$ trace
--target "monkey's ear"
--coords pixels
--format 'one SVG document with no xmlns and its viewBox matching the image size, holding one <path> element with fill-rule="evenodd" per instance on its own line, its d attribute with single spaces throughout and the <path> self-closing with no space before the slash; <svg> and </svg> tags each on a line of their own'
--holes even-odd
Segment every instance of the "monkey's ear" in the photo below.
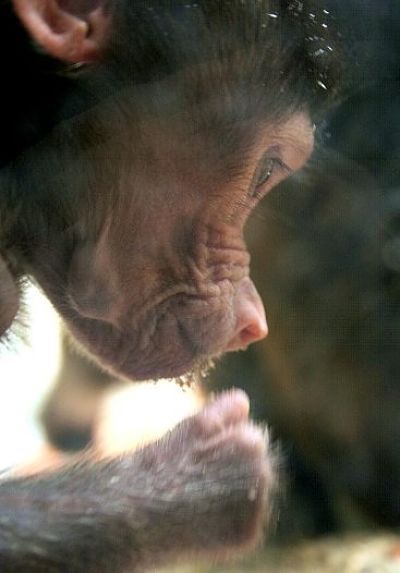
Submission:
<svg viewBox="0 0 400 573">
<path fill-rule="evenodd" d="M 15 12 L 31 36 L 49 55 L 66 62 L 74 63 L 97 60 L 106 41 L 108 35 L 110 16 L 107 12 L 108 0 L 99 0 L 95 2 L 89 2 L 85 0 L 12 0 Z"/>
</svg>

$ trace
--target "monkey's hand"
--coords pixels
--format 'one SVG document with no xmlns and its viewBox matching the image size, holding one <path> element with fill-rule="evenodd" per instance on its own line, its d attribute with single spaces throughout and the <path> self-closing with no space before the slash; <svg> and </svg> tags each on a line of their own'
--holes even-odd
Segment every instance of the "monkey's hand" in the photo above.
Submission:
<svg viewBox="0 0 400 573">
<path fill-rule="evenodd" d="M 249 406 L 247 396 L 239 390 L 225 392 L 196 415 L 185 420 L 162 439 L 137 454 L 139 473 L 147 476 L 143 491 L 149 494 L 146 504 L 156 518 L 147 525 L 154 530 L 154 538 L 158 546 L 153 549 L 161 553 L 160 558 L 171 552 L 204 552 L 223 557 L 232 553 L 254 545 L 260 538 L 265 521 L 271 510 L 270 492 L 274 484 L 273 457 L 268 454 L 268 437 L 266 429 L 255 426 L 248 418 Z"/>
<path fill-rule="evenodd" d="M 269 507 L 269 494 L 273 481 L 272 462 L 268 456 L 266 432 L 252 424 L 248 418 L 248 400 L 244 393 L 235 390 L 223 394 L 198 414 L 185 420 L 160 440 L 132 454 L 98 463 L 86 462 L 36 476 L 0 482 L 0 573 L 41 573 L 46 570 L 55 573 L 132 573 L 185 555 L 203 554 L 223 557 L 257 542 Z"/>
</svg>

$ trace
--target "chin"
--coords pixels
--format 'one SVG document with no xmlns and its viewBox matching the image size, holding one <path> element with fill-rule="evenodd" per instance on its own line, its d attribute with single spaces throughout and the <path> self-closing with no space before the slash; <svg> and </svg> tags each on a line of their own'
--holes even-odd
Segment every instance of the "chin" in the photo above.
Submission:
<svg viewBox="0 0 400 573">
<path fill-rule="evenodd" d="M 155 380 L 166 378 L 177 378 L 184 383 L 189 383 L 204 378 L 214 363 L 214 357 L 202 355 L 197 356 L 177 353 L 164 361 L 156 350 L 152 360 L 148 362 L 137 359 L 133 356 L 123 364 L 116 366 L 112 364 L 108 364 L 108 369 L 121 377 L 136 381 Z"/>
</svg>

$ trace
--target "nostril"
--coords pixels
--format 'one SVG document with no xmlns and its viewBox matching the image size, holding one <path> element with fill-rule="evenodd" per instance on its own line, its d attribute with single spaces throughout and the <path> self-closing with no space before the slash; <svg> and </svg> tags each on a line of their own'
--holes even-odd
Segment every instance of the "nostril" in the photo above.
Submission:
<svg viewBox="0 0 400 573">
<path fill-rule="evenodd" d="M 226 351 L 234 351 L 247 348 L 250 344 L 259 341 L 268 335 L 268 328 L 266 320 L 263 314 L 257 315 L 255 314 L 253 320 L 244 326 L 242 325 L 229 342 L 226 348 Z"/>
<path fill-rule="evenodd" d="M 268 328 L 265 319 L 263 324 L 261 321 L 253 323 L 244 328 L 239 334 L 240 341 L 243 346 L 247 346 L 252 343 L 262 339 L 267 336 L 268 332 Z"/>
</svg>

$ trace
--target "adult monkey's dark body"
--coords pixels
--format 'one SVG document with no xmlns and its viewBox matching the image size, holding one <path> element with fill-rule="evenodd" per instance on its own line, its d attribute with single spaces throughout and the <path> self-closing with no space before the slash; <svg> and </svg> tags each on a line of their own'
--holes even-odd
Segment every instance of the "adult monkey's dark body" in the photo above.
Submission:
<svg viewBox="0 0 400 573">
<path fill-rule="evenodd" d="M 24 38 L 18 39 L 13 66 L 9 66 L 2 111 L 5 117 L 3 166 L 0 183 L 1 256 L 0 333 L 8 330 L 18 309 L 18 277 L 32 275 L 61 314 L 72 334 L 108 369 L 132 379 L 183 374 L 214 355 L 246 346 L 266 334 L 264 310 L 248 274 L 249 259 L 242 237 L 244 223 L 259 200 L 272 186 L 304 164 L 313 146 L 312 117 L 333 93 L 332 48 L 325 39 L 327 14 L 305 2 L 234 1 L 170 2 L 110 2 L 14 0 L 13 7 L 27 31 L 45 52 L 64 62 L 93 62 L 63 75 L 52 60 L 37 55 Z M 224 395 L 194 418 L 188 419 L 157 444 L 124 458 L 97 464 L 87 463 L 48 475 L 0 482 L 0 572 L 6 573 L 135 571 L 185 553 L 209 552 L 220 555 L 255 542 L 259 535 L 272 482 L 272 471 L 262 431 L 248 423 L 247 400 L 239 391 Z M 2 8 L 10 37 L 17 31 L 18 22 L 7 3 Z M 33 80 L 21 109 L 21 93 L 28 70 Z"/>
</svg>

